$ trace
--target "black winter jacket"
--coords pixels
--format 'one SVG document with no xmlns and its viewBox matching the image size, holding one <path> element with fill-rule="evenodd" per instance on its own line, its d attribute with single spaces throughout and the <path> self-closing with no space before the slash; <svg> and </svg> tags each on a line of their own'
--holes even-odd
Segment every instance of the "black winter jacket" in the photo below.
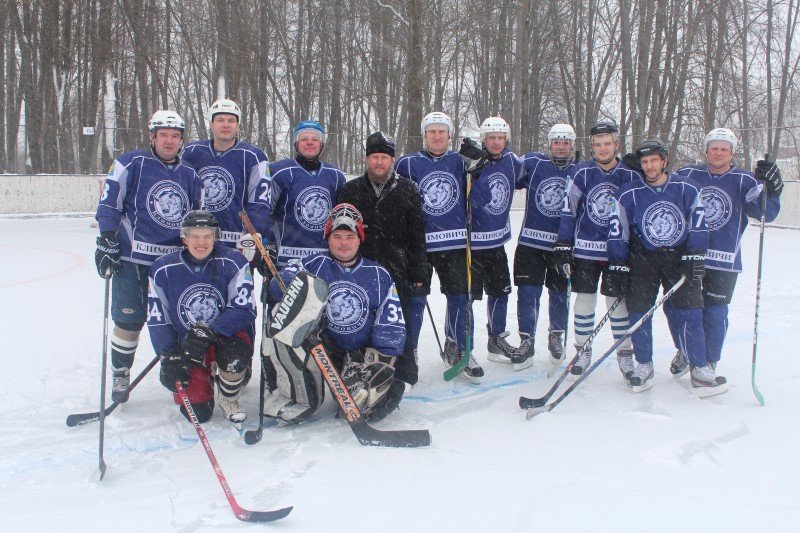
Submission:
<svg viewBox="0 0 800 533">
<path fill-rule="evenodd" d="M 420 193 L 418 187 L 412 180 L 400 177 L 392 170 L 392 174 L 378 197 L 366 174 L 347 182 L 340 191 L 338 202 L 346 202 L 355 205 L 363 215 L 365 227 L 365 241 L 358 250 L 362 256 L 377 262 L 386 268 L 392 277 L 399 293 L 404 296 L 416 294 L 428 294 L 430 290 L 430 267 L 427 261 L 423 214 Z M 423 287 L 415 289 L 411 288 L 415 282 L 421 282 Z"/>
</svg>

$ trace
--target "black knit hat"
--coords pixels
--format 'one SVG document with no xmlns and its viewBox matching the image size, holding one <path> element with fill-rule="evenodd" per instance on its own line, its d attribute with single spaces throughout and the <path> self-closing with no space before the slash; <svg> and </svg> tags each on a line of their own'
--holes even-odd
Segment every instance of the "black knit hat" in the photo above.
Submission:
<svg viewBox="0 0 800 533">
<path fill-rule="evenodd" d="M 380 131 L 373 133 L 366 139 L 366 156 L 376 153 L 381 153 L 386 154 L 394 158 L 395 156 L 395 141 L 388 135 Z"/>
</svg>

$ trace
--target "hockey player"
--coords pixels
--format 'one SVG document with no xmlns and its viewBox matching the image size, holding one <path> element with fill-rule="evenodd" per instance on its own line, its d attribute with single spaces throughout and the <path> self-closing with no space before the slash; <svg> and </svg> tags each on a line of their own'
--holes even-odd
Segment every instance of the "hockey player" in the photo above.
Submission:
<svg viewBox="0 0 800 533">
<path fill-rule="evenodd" d="M 703 322 L 705 333 L 707 359 L 715 369 L 720 359 L 728 325 L 728 307 L 731 301 L 738 275 L 742 270 L 741 257 L 741 237 L 748 223 L 747 216 L 758 219 L 764 214 L 767 222 L 773 221 L 779 213 L 783 183 L 778 165 L 762 160 L 757 162 L 755 174 L 732 165 L 732 158 L 738 146 L 735 134 L 727 128 L 715 128 L 705 136 L 707 164 L 686 166 L 678 170 L 678 174 L 692 179 L 700 185 L 709 232 L 709 247 L 706 257 L 706 269 L 703 281 Z M 670 370 L 674 377 L 680 377 L 688 371 L 689 363 L 684 353 L 677 344 L 678 351 L 670 366 Z M 664 306 L 671 328 L 674 332 L 678 325 L 674 317 L 672 306 Z M 762 195 L 766 185 L 766 212 L 762 211 Z"/>
<path fill-rule="evenodd" d="M 531 152 L 524 156 L 525 175 L 516 187 L 527 189 L 525 213 L 514 259 L 514 282 L 518 287 L 518 299 L 517 310 L 521 344 L 519 350 L 521 360 L 530 360 L 534 354 L 535 335 L 539 311 L 539 306 L 543 285 L 547 285 L 549 301 L 549 324 L 548 347 L 552 364 L 559 364 L 563 361 L 564 335 L 568 318 L 568 308 L 566 278 L 558 273 L 552 250 L 557 237 L 567 178 L 575 163 L 574 158 L 576 134 L 570 124 L 554 124 L 548 132 L 549 154 Z"/>
<path fill-rule="evenodd" d="M 180 405 L 181 412 L 189 419 L 176 390 L 176 380 L 184 386 L 195 414 L 201 423 L 209 420 L 213 413 L 214 403 L 212 378 L 216 380 L 219 392 L 218 401 L 227 419 L 239 429 L 247 416 L 238 402 L 242 388 L 249 377 L 253 348 L 249 335 L 256 317 L 252 274 L 246 258 L 238 251 L 220 243 L 220 227 L 213 213 L 196 210 L 188 213 L 181 224 L 181 234 L 185 249 L 164 255 L 153 263 L 149 271 L 148 328 L 155 352 L 161 357 L 160 379 L 163 385 L 174 393 L 174 402 Z M 211 378 L 215 368 L 217 376 Z"/>
<path fill-rule="evenodd" d="M 451 117 L 441 112 L 431 112 L 421 119 L 421 130 L 425 148 L 417 153 L 404 156 L 396 162 L 395 169 L 399 175 L 411 179 L 419 186 L 425 220 L 426 245 L 429 264 L 436 269 L 442 293 L 447 296 L 447 306 L 445 332 L 447 337 L 444 353 L 445 364 L 452 365 L 463 357 L 466 344 L 467 305 L 466 232 L 466 168 L 459 154 L 449 149 L 453 127 Z M 411 324 L 409 328 L 416 336 L 421 327 L 426 297 L 419 295 L 412 299 L 410 319 L 419 322 Z M 472 381 L 479 381 L 485 372 L 471 353 L 469 363 L 463 374 Z"/>
<path fill-rule="evenodd" d="M 624 296 L 608 286 L 607 279 L 606 246 L 608 234 L 608 226 L 614 194 L 620 186 L 640 179 L 639 174 L 625 165 L 617 155 L 619 148 L 619 135 L 617 125 L 601 120 L 590 129 L 592 159 L 576 164 L 569 173 L 564 205 L 559 225 L 558 240 L 554 246 L 554 256 L 559 272 L 571 278 L 572 290 L 577 293 L 574 314 L 575 345 L 578 350 L 586 341 L 594 328 L 598 281 L 602 278 L 600 291 L 606 298 L 606 304 L 610 308 L 615 298 Z M 633 371 L 633 356 L 630 340 L 626 340 L 617 352 L 619 366 L 624 378 L 628 379 Z M 627 311 L 623 301 L 610 316 L 613 337 L 618 338 L 628 327 Z M 581 375 L 591 362 L 591 347 L 587 347 L 570 370 L 573 375 Z"/>
<path fill-rule="evenodd" d="M 299 269 L 325 280 L 329 288 L 320 335 L 326 350 L 362 413 L 369 420 L 380 420 L 397 407 L 405 390 L 404 383 L 394 375 L 395 358 L 404 356 L 405 328 L 400 302 L 388 271 L 376 263 L 360 256 L 359 249 L 365 238 L 362 216 L 354 206 L 342 202 L 331 211 L 324 230 L 329 252 L 304 259 L 280 272 L 288 286 Z M 323 400 L 322 378 L 315 362 L 303 348 L 294 348 L 274 340 L 274 351 L 269 355 L 277 372 L 277 385 L 265 402 L 265 414 L 284 422 L 303 422 L 315 412 Z M 270 297 L 277 301 L 282 295 L 276 279 L 270 283 Z"/>
<path fill-rule="evenodd" d="M 472 224 L 471 240 L 473 280 L 473 292 L 478 300 L 482 299 L 482 290 L 487 293 L 488 341 L 487 347 L 489 361 L 512 363 L 515 370 L 521 370 L 530 366 L 533 362 L 508 343 L 506 327 L 508 300 L 511 289 L 511 282 L 506 251 L 504 245 L 511 237 L 510 220 L 509 215 L 514 191 L 524 172 L 522 160 L 507 148 L 510 138 L 510 125 L 500 116 L 491 116 L 484 120 L 479 129 L 483 148 L 488 155 L 488 160 L 477 178 L 473 179 L 471 192 Z"/>
<path fill-rule="evenodd" d="M 684 276 L 686 281 L 671 297 L 673 318 L 676 326 L 674 341 L 686 352 L 691 363 L 692 384 L 697 395 L 703 397 L 723 393 L 726 389 L 726 378 L 716 376 L 707 360 L 702 318 L 703 299 L 701 289 L 704 267 L 704 258 L 708 243 L 708 232 L 699 187 L 693 180 L 667 172 L 668 154 L 666 146 L 658 139 L 642 142 L 636 151 L 645 179 L 624 184 L 615 194 L 609 228 L 608 249 L 608 284 L 614 292 L 625 294 L 630 321 L 638 321 L 655 302 L 660 285 L 669 290 Z M 653 352 L 652 319 L 647 319 L 632 335 L 637 365 L 629 381 L 635 393 L 651 388 L 654 374 L 652 358 Z"/>
<path fill-rule="evenodd" d="M 345 181 L 345 176 L 336 165 L 319 160 L 324 146 L 325 138 L 323 126 L 318 121 L 301 121 L 294 129 L 292 137 L 296 154 L 295 158 L 283 160 L 270 164 L 271 184 L 270 198 L 273 241 L 277 246 L 277 266 L 286 266 L 291 259 L 300 259 L 326 251 L 323 232 L 327 217 Z"/>
<path fill-rule="evenodd" d="M 104 277 L 108 271 L 112 276 L 112 318 L 115 325 L 111 337 L 111 363 L 113 375 L 112 401 L 127 402 L 126 390 L 141 330 L 146 322 L 148 270 L 151 263 L 160 256 L 180 249 L 180 224 L 189 210 L 201 207 L 202 185 L 192 167 L 182 162 L 179 154 L 183 144 L 184 120 L 174 111 L 160 110 L 154 113 L 148 124 L 150 149 L 124 153 L 114 161 L 105 182 L 96 215 L 100 231 L 95 259 L 99 274 Z"/>
<path fill-rule="evenodd" d="M 365 239 L 359 249 L 360 255 L 378 263 L 389 271 L 397 288 L 406 323 L 406 342 L 403 356 L 396 361 L 395 376 L 412 385 L 418 381 L 418 369 L 415 353 L 418 344 L 419 330 L 411 331 L 410 323 L 421 323 L 421 316 L 410 319 L 412 311 L 411 299 L 417 296 L 425 297 L 430 291 L 430 279 L 425 246 L 424 220 L 419 189 L 413 181 L 399 178 L 393 168 L 395 149 L 394 140 L 382 132 L 375 132 L 366 139 L 366 171 L 363 175 L 348 182 L 341 190 L 338 201 L 354 205 L 363 214 L 365 229 Z M 415 309 L 421 313 L 425 307 Z"/>
<path fill-rule="evenodd" d="M 254 243 L 243 227 L 239 214 L 243 209 L 247 212 L 254 226 L 262 236 L 268 237 L 269 231 L 270 205 L 269 199 L 270 187 L 268 163 L 266 156 L 262 150 L 238 139 L 238 131 L 241 118 L 241 110 L 235 102 L 223 98 L 215 101 L 207 110 L 212 139 L 188 143 L 182 155 L 184 161 L 194 167 L 203 183 L 204 191 L 204 209 L 213 213 L 220 224 L 220 242 L 231 247 L 237 246 L 251 261 L 255 255 Z"/>
</svg>

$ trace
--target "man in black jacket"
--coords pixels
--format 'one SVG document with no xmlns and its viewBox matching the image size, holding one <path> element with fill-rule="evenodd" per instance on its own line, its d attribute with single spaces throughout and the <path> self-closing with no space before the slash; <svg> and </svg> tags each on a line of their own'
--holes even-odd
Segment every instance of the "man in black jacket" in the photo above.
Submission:
<svg viewBox="0 0 800 533">
<path fill-rule="evenodd" d="M 418 381 L 418 370 L 416 352 L 423 317 L 410 317 L 410 302 L 413 297 L 423 297 L 430 292 L 430 277 L 426 251 L 423 214 L 419 189 L 413 181 L 399 177 L 393 169 L 395 150 L 394 139 L 380 131 L 368 136 L 366 143 L 365 174 L 346 183 L 340 192 L 338 202 L 351 203 L 359 209 L 364 219 L 366 238 L 359 251 L 363 257 L 376 261 L 389 271 L 397 288 L 406 323 L 407 337 L 403 357 L 399 358 L 395 376 L 412 385 Z"/>
</svg>

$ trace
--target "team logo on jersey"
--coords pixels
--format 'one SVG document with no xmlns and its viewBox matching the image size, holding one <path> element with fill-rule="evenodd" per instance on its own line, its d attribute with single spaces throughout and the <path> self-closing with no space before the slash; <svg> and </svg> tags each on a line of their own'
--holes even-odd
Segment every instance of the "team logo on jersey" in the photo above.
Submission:
<svg viewBox="0 0 800 533">
<path fill-rule="evenodd" d="M 368 313 L 368 295 L 362 287 L 350 282 L 336 282 L 331 285 L 332 289 L 329 294 L 326 312 L 330 329 L 340 334 L 350 334 L 358 331 L 363 328 L 366 322 Z"/>
<path fill-rule="evenodd" d="M 172 229 L 178 229 L 184 217 L 189 209 L 189 200 L 187 194 L 182 188 L 172 181 L 161 181 L 152 186 L 147 195 L 147 209 L 151 218 L 161 226 Z"/>
<path fill-rule="evenodd" d="M 609 182 L 605 182 L 591 189 L 587 197 L 587 206 L 586 210 L 589 217 L 597 226 L 607 226 L 611 215 L 613 203 L 613 196 L 617 189 L 617 186 Z"/>
<path fill-rule="evenodd" d="M 723 189 L 712 186 L 707 187 L 703 187 L 701 191 L 702 200 L 704 205 L 707 224 L 710 231 L 717 230 L 725 225 L 730 219 L 732 212 L 732 203 L 728 195 Z"/>
<path fill-rule="evenodd" d="M 491 199 L 489 203 L 482 208 L 493 215 L 500 215 L 504 214 L 509 204 L 511 195 L 511 191 L 508 180 L 502 172 L 497 172 L 490 175 L 487 180 L 491 194 Z"/>
<path fill-rule="evenodd" d="M 295 218 L 305 230 L 322 232 L 332 206 L 329 192 L 326 188 L 319 186 L 312 186 L 303 189 L 297 198 L 295 205 Z"/>
<path fill-rule="evenodd" d="M 421 180 L 420 185 L 420 189 L 424 199 L 423 206 L 423 210 L 427 215 L 439 216 L 447 213 L 455 206 L 459 199 L 459 191 L 457 182 L 455 176 L 448 172 L 438 171 L 434 171 Z"/>
<path fill-rule="evenodd" d="M 218 166 L 210 166 L 203 168 L 200 172 L 200 179 L 202 180 L 204 189 L 204 208 L 209 211 L 216 212 L 226 209 L 231 203 L 236 191 L 234 181 L 232 176 L 225 168 Z"/>
<path fill-rule="evenodd" d="M 206 284 L 195 284 L 185 289 L 178 299 L 178 311 L 179 319 L 184 328 L 189 329 L 195 324 L 200 323 L 208 325 L 221 314 L 222 308 L 222 304 L 224 300 L 220 292 L 215 288 Z"/>
<path fill-rule="evenodd" d="M 549 217 L 559 217 L 564 204 L 565 188 L 565 183 L 563 178 L 557 177 L 553 177 L 542 180 L 536 190 L 535 197 L 536 206 L 539 211 Z"/>
<path fill-rule="evenodd" d="M 675 245 L 680 239 L 683 234 L 686 223 L 682 214 L 675 204 L 665 201 L 657 201 L 646 209 L 642 218 L 643 227 L 645 235 L 644 236 L 652 245 L 659 247 L 669 247 Z"/>
</svg>

